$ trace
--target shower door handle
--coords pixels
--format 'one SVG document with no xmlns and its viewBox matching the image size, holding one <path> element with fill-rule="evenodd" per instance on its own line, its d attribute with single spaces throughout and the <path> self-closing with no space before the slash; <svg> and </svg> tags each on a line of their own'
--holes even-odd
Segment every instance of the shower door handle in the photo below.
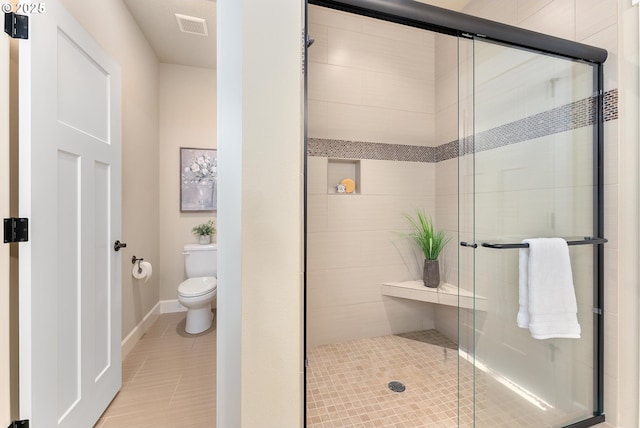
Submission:
<svg viewBox="0 0 640 428">
<path fill-rule="evenodd" d="M 472 244 L 462 241 L 460 242 L 460 246 L 474 248 L 474 249 L 478 247 L 479 246 L 475 243 L 472 243 Z"/>
</svg>

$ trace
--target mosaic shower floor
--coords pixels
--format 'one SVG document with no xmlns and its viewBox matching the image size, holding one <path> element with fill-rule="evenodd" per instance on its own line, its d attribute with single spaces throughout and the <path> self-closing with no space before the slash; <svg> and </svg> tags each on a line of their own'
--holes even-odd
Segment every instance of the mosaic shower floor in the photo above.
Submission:
<svg viewBox="0 0 640 428">
<path fill-rule="evenodd" d="M 476 411 L 475 427 L 498 428 L 540 428 L 557 426 L 558 416 L 553 409 L 541 410 L 482 372 L 476 371 L 476 396 L 473 404 L 473 376 L 471 363 L 458 359 L 457 346 L 434 329 L 419 332 L 370 338 L 310 348 L 308 352 L 309 365 L 307 373 L 307 428 L 363 427 L 439 428 L 474 427 L 472 418 L 474 406 Z M 390 381 L 400 381 L 407 387 L 403 393 L 392 392 L 387 386 Z M 458 367 L 460 363 L 460 392 L 458 392 Z"/>
</svg>

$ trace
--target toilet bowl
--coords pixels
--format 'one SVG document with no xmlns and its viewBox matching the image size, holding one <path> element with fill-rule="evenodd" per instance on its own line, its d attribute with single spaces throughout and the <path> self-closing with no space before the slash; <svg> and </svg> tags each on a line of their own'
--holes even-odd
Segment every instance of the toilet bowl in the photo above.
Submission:
<svg viewBox="0 0 640 428">
<path fill-rule="evenodd" d="M 177 291 L 177 297 L 180 304 L 187 308 L 185 331 L 190 334 L 197 334 L 209 329 L 213 322 L 212 301 L 215 307 L 217 292 L 217 280 L 215 276 L 217 272 L 217 244 L 199 245 L 188 244 L 184 246 L 185 266 L 185 272 L 188 279 L 179 284 Z"/>
<path fill-rule="evenodd" d="M 183 282 L 178 287 L 178 300 L 180 304 L 187 308 L 187 314 L 185 332 L 192 334 L 200 333 L 206 330 L 212 325 L 213 319 L 213 314 L 211 310 L 211 303 L 216 298 L 217 292 L 217 281 L 215 277 L 202 277 L 198 278 L 190 278 Z"/>
</svg>

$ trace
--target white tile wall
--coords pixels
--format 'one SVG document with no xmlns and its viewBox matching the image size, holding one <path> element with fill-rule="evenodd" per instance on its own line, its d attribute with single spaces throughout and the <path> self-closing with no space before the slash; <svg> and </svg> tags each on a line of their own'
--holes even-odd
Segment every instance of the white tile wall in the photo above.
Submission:
<svg viewBox="0 0 640 428">
<path fill-rule="evenodd" d="M 458 39 L 455 37 L 443 34 L 435 34 L 434 39 L 436 60 L 434 66 L 436 80 L 442 77 L 446 77 L 452 74 L 457 75 L 458 61 Z"/>
<path fill-rule="evenodd" d="M 438 77 L 436 88 L 436 111 L 441 111 L 450 108 L 452 105 L 457 107 L 458 101 L 458 82 L 457 67 L 455 67 Z"/>
<path fill-rule="evenodd" d="M 307 121 L 308 131 L 308 135 L 312 135 L 316 138 L 329 138 L 329 125 L 328 121 L 329 109 L 329 103 L 325 101 L 321 101 L 312 99 L 308 99 L 308 115 L 311 119 Z"/>
<path fill-rule="evenodd" d="M 462 11 L 464 13 L 499 22 L 515 26 L 517 17 L 517 4 L 516 0 L 477 0 L 475 1 L 470 1 Z"/>
<path fill-rule="evenodd" d="M 335 103 L 343 103 L 361 105 L 363 98 L 363 86 L 362 82 L 364 72 L 361 70 L 327 64 L 310 62 L 309 66 L 308 87 L 308 100 L 324 101 Z M 309 135 L 311 138 L 316 137 L 313 135 Z M 310 116 L 309 120 L 313 120 Z"/>
<path fill-rule="evenodd" d="M 458 139 L 458 105 L 453 105 L 437 112 L 436 116 L 435 139 L 437 145 L 449 143 Z"/>
<path fill-rule="evenodd" d="M 391 133 L 385 141 L 398 141 L 398 144 L 408 144 L 418 146 L 436 146 L 440 144 L 435 138 L 436 123 L 435 122 L 436 115 L 432 113 L 417 112 L 402 110 L 390 110 L 391 122 Z"/>
<path fill-rule="evenodd" d="M 618 249 L 618 237 L 619 227 L 617 219 L 618 219 L 618 185 L 604 185 L 605 212 L 604 225 L 605 236 L 609 241 L 606 248 L 613 249 Z"/>
<path fill-rule="evenodd" d="M 367 71 L 362 71 L 362 102 L 367 105 L 379 107 L 435 114 L 434 108 L 433 91 L 433 81 L 421 80 L 411 78 L 397 75 Z"/>
<path fill-rule="evenodd" d="M 320 232 L 324 232 L 328 231 L 328 199 L 326 194 L 317 194 L 307 193 L 307 229 L 308 233 Z"/>
<path fill-rule="evenodd" d="M 580 0 L 575 2 L 576 36 L 576 40 L 582 40 L 612 25 L 617 24 L 618 0 Z"/>
<path fill-rule="evenodd" d="M 392 118 L 387 109 L 376 107 L 351 104 L 346 104 L 328 103 L 328 110 L 327 119 L 328 123 L 327 134 L 327 138 L 332 139 L 339 139 L 355 141 L 380 142 L 390 143 L 393 137 L 392 126 Z M 311 128 L 308 133 L 311 135 Z M 310 123 L 314 120 L 310 118 Z"/>
<path fill-rule="evenodd" d="M 612 249 L 607 245 L 605 248 L 605 275 L 606 283 L 604 300 L 605 298 L 605 311 L 610 314 L 617 316 L 618 312 L 618 249 Z"/>
<path fill-rule="evenodd" d="M 574 0 L 553 0 L 541 9 L 518 23 L 519 27 L 554 36 L 571 40 L 575 40 L 576 19 L 575 16 L 575 4 Z"/>
<path fill-rule="evenodd" d="M 340 28 L 353 31 L 362 31 L 362 18 L 352 14 L 329 9 L 313 5 L 308 6 L 308 20 L 309 24 L 317 24 L 331 27 Z"/>
<path fill-rule="evenodd" d="M 517 0 L 517 16 L 518 22 L 521 22 L 544 7 L 549 4 L 553 0 Z"/>
<path fill-rule="evenodd" d="M 436 164 L 430 163 L 404 162 L 395 162 L 375 160 L 362 160 L 361 165 L 361 173 L 367 177 L 366 181 L 363 180 L 363 193 L 369 195 L 391 195 L 395 196 L 399 195 L 420 197 L 429 196 L 433 196 L 435 191 L 435 174 Z"/>
<path fill-rule="evenodd" d="M 408 232 L 408 224 L 404 216 L 420 208 L 434 213 L 435 164 L 368 160 L 361 160 L 360 179 L 361 193 L 356 195 L 327 194 L 327 158 L 308 157 L 308 232 L 307 236 L 308 254 L 308 337 L 311 344 L 331 343 L 339 341 L 421 329 L 433 325 L 433 310 L 426 304 L 383 302 L 379 286 L 384 282 L 417 279 L 421 277 L 421 257 L 404 233 Z"/>
<path fill-rule="evenodd" d="M 418 145 L 435 145 L 435 115 L 434 102 L 435 80 L 434 58 L 435 46 L 434 33 L 312 6 L 309 9 L 309 33 L 316 41 L 309 49 L 309 126 L 308 133 L 311 138 L 322 138 Z"/>
<path fill-rule="evenodd" d="M 608 50 L 608 57 L 604 64 L 604 91 L 608 91 L 618 87 L 618 63 L 619 59 L 618 52 L 618 27 L 616 23 L 598 32 L 581 39 L 576 40 L 582 43 L 602 48 Z"/>
<path fill-rule="evenodd" d="M 329 27 L 325 25 L 319 25 L 309 21 L 308 28 L 308 34 L 310 38 L 314 40 L 313 45 L 307 50 L 308 54 L 308 60 L 313 62 L 322 63 L 328 63 L 328 39 Z"/>
<path fill-rule="evenodd" d="M 371 18 L 362 18 L 362 32 L 366 34 L 378 36 L 400 42 L 414 44 L 419 44 L 429 48 L 433 48 L 433 40 L 434 36 L 432 32 L 428 32 L 423 30 L 407 26 L 400 25 Z"/>
<path fill-rule="evenodd" d="M 307 156 L 307 194 L 313 194 L 326 195 L 327 191 L 327 158 Z"/>
<path fill-rule="evenodd" d="M 309 346 L 339 342 L 369 337 L 434 328 L 433 309 L 429 303 L 420 302 L 398 298 L 385 297 L 383 301 L 377 302 L 363 303 L 355 306 L 336 306 L 320 311 L 308 310 L 307 316 L 308 342 Z"/>
<path fill-rule="evenodd" d="M 418 43 L 414 40 L 409 42 L 394 40 L 379 34 L 375 35 L 328 27 L 328 34 L 329 45 L 328 54 L 328 60 L 330 64 L 414 78 L 420 80 L 433 80 L 434 67 L 433 60 L 433 42 L 428 45 L 424 43 Z M 377 23 L 371 20 L 371 28 Z"/>
</svg>

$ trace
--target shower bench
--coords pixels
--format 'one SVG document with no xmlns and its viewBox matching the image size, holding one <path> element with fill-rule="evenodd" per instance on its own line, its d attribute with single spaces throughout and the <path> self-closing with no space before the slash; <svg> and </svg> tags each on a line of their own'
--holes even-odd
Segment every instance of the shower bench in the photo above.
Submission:
<svg viewBox="0 0 640 428">
<path fill-rule="evenodd" d="M 435 288 L 425 287 L 422 280 L 417 280 L 413 281 L 391 282 L 381 284 L 381 291 L 382 295 L 443 305 L 452 306 L 483 311 L 487 311 L 488 302 L 486 298 L 473 293 L 448 283 L 441 283 L 439 287 Z"/>
</svg>

